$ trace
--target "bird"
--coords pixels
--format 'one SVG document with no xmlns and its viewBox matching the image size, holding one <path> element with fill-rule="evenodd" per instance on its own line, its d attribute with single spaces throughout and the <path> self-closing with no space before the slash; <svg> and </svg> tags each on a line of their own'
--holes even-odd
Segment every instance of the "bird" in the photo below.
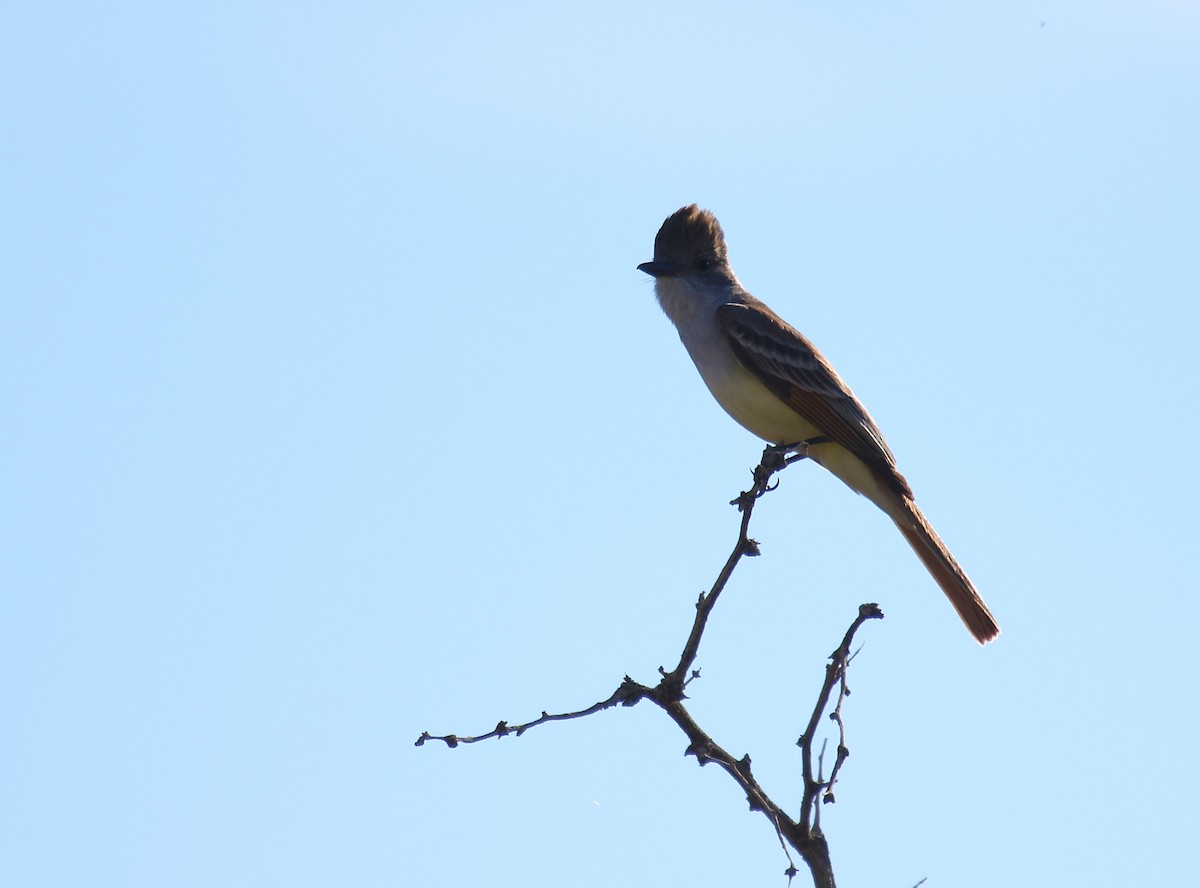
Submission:
<svg viewBox="0 0 1200 888">
<path fill-rule="evenodd" d="M 656 297 L 717 403 L 739 424 L 771 445 L 805 447 L 807 456 L 878 507 L 892 520 L 949 600 L 972 636 L 982 645 L 996 638 L 1001 628 L 977 590 L 915 502 L 914 495 L 875 421 L 815 345 L 742 286 L 730 264 L 724 231 L 713 213 L 694 204 L 678 209 L 663 222 L 655 238 L 653 260 L 637 267 L 654 278 Z"/>
</svg>

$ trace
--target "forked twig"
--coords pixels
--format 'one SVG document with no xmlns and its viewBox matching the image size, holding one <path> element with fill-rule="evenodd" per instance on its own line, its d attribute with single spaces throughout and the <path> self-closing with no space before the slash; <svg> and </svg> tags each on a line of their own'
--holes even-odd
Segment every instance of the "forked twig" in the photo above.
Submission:
<svg viewBox="0 0 1200 888">
<path fill-rule="evenodd" d="M 824 439 L 816 439 L 798 444 L 766 448 L 754 474 L 754 485 L 731 502 L 742 514 L 737 542 L 711 589 L 698 597 L 694 621 L 677 666 L 669 672 L 660 666 L 660 681 L 652 688 L 625 676 L 619 687 L 607 698 L 581 710 L 554 714 L 544 711 L 539 718 L 513 726 L 502 720 L 492 731 L 474 736 L 421 734 L 414 745 L 421 746 L 428 740 L 439 740 L 451 748 L 509 735 L 520 736 L 529 729 L 549 722 L 582 718 L 618 705 L 631 706 L 647 698 L 656 704 L 674 721 L 689 740 L 685 754 L 695 756 L 701 766 L 714 762 L 744 790 L 751 810 L 763 812 L 772 825 L 790 864 L 785 872 L 790 881 L 797 871 L 786 846 L 796 849 L 810 869 L 816 888 L 834 888 L 835 881 L 827 842 L 819 826 L 819 802 L 833 802 L 833 787 L 848 753 L 841 707 L 849 691 L 845 677 L 854 635 L 865 621 L 884 617 L 876 604 L 864 604 L 829 660 L 824 682 L 804 733 L 797 742 L 801 749 L 804 790 L 799 820 L 793 820 L 761 787 L 752 773 L 750 756 L 736 758 L 702 730 L 683 705 L 685 687 L 699 676 L 699 670 L 693 668 L 709 616 L 741 557 L 759 555 L 759 545 L 747 535 L 755 502 L 778 485 L 770 483 L 773 476 L 792 463 L 806 457 L 808 446 Z M 823 765 L 819 760 L 817 775 L 813 773 L 813 747 L 819 721 L 827 708 L 835 684 L 839 686 L 838 700 L 830 716 L 839 726 L 838 754 L 827 780 L 823 777 Z"/>
</svg>

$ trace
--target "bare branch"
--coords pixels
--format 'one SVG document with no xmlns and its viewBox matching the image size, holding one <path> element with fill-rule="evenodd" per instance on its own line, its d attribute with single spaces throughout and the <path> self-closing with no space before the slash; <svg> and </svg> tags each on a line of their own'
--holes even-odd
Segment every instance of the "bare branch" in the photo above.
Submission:
<svg viewBox="0 0 1200 888">
<path fill-rule="evenodd" d="M 753 485 L 749 491 L 744 491 L 730 503 L 737 506 L 742 515 L 737 542 L 709 592 L 700 596 L 696 606 L 697 613 L 678 665 L 664 679 L 670 679 L 682 694 L 684 673 L 691 667 L 697 657 L 700 643 L 708 618 L 734 570 L 743 556 L 755 557 L 760 554 L 758 543 L 748 536 L 749 525 L 756 501 L 779 486 L 770 484 L 773 475 L 796 461 L 806 458 L 809 445 L 821 442 L 819 438 L 795 445 L 772 446 L 765 448 L 759 464 L 753 471 Z"/>
<path fill-rule="evenodd" d="M 420 747 L 428 740 L 436 740 L 444 742 L 449 748 L 455 748 L 460 744 L 470 744 L 493 738 L 500 738 L 511 734 L 519 737 L 529 729 L 548 722 L 567 720 L 585 717 L 618 705 L 632 706 L 651 693 L 650 689 L 634 681 L 626 675 L 621 685 L 610 697 L 579 711 L 554 714 L 543 711 L 541 716 L 527 723 L 511 726 L 505 721 L 501 721 L 491 732 L 475 736 L 465 737 L 450 735 L 436 736 L 424 731 L 413 745 Z"/>
<path fill-rule="evenodd" d="M 819 832 L 819 815 L 818 800 L 824 793 L 824 802 L 834 802 L 832 791 L 837 774 L 849 753 L 845 740 L 844 725 L 841 714 L 841 704 L 850 691 L 845 682 L 845 671 L 851 657 L 850 648 L 855 634 L 861 625 L 870 619 L 881 619 L 885 616 L 876 603 L 861 604 L 858 615 L 845 634 L 840 645 L 830 656 L 830 662 L 826 667 L 826 678 L 804 732 L 796 744 L 801 748 L 804 788 L 800 817 L 801 829 Z M 819 722 L 827 706 L 834 686 L 840 684 L 838 703 L 830 717 L 839 724 L 839 742 L 837 756 L 828 781 L 813 773 L 813 746 Z"/>
<path fill-rule="evenodd" d="M 848 754 L 842 711 L 843 702 L 850 692 L 845 677 L 854 635 L 865 621 L 884 617 L 876 604 L 861 604 L 858 615 L 827 663 L 825 678 L 804 734 L 797 742 L 802 752 L 804 790 L 799 821 L 794 820 L 766 794 L 752 773 L 750 756 L 736 758 L 701 729 L 684 706 L 685 688 L 701 674 L 694 667 L 707 620 L 741 557 L 759 555 L 759 545 L 747 535 L 755 502 L 776 487 L 770 479 L 787 466 L 806 457 L 808 446 L 824 439 L 814 439 L 800 444 L 766 448 L 759 466 L 753 472 L 754 485 L 731 502 L 742 514 L 737 542 L 709 592 L 699 595 L 694 621 L 679 661 L 672 671 L 659 667 L 660 682 L 652 689 L 627 677 L 610 697 L 578 711 L 553 714 L 544 711 L 539 718 L 513 727 L 503 720 L 491 732 L 469 737 L 422 733 L 414 745 L 421 746 L 428 740 L 438 740 L 450 747 L 513 735 L 519 736 L 531 728 L 550 722 L 585 717 L 618 705 L 630 706 L 649 698 L 671 718 L 689 740 L 685 754 L 694 756 L 701 766 L 714 762 L 742 788 L 751 810 L 761 812 L 772 825 L 788 860 L 787 875 L 789 882 L 798 873 L 787 846 L 794 848 L 808 865 L 816 888 L 836 888 L 827 842 L 820 828 L 819 800 L 833 802 L 833 786 Z M 827 709 L 834 686 L 839 686 L 838 698 L 830 717 L 837 723 L 839 735 L 837 756 L 827 781 L 823 773 L 823 747 L 818 759 L 818 773 L 813 774 L 813 744 L 819 721 Z"/>
</svg>

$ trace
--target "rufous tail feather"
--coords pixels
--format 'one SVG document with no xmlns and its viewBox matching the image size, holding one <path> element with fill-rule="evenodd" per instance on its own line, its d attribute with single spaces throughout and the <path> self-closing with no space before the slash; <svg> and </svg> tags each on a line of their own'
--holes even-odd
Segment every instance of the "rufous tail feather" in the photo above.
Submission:
<svg viewBox="0 0 1200 888">
<path fill-rule="evenodd" d="M 944 592 L 968 629 L 980 644 L 985 644 L 1000 634 L 1000 627 L 970 580 L 912 500 L 904 497 L 904 520 L 895 521 L 901 532 Z"/>
</svg>

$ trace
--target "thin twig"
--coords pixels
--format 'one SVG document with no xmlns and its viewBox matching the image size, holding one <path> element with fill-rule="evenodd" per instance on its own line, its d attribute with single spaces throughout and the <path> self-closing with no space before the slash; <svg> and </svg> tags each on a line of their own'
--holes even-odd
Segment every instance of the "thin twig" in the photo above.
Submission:
<svg viewBox="0 0 1200 888">
<path fill-rule="evenodd" d="M 769 446 L 765 448 L 759 464 L 753 472 L 753 484 L 750 490 L 741 492 L 730 504 L 737 506 L 742 515 L 737 542 L 709 592 L 701 594 L 697 602 L 695 620 L 677 666 L 663 677 L 682 697 L 683 675 L 692 665 L 698 655 L 700 642 L 709 617 L 735 568 L 743 556 L 755 557 L 760 554 L 758 543 L 747 535 L 754 507 L 759 498 L 777 488 L 770 483 L 773 475 L 794 462 L 806 458 L 809 445 L 820 442 L 820 438 L 794 445 Z"/>
<path fill-rule="evenodd" d="M 436 736 L 424 731 L 413 745 L 420 747 L 428 740 L 443 741 L 449 748 L 455 748 L 460 744 L 469 744 L 510 735 L 520 736 L 529 729 L 548 722 L 567 720 L 585 717 L 618 705 L 632 706 L 651 693 L 651 689 L 632 680 L 629 676 L 625 676 L 621 686 L 608 698 L 584 709 L 571 712 L 553 714 L 543 711 L 540 717 L 524 724 L 510 726 L 506 721 L 502 721 L 490 732 L 475 736 L 464 737 L 452 735 Z"/>
<path fill-rule="evenodd" d="M 819 832 L 819 814 L 818 801 L 823 790 L 830 792 L 837 773 L 849 753 L 845 743 L 844 731 L 840 736 L 837 758 L 828 782 L 813 773 L 813 747 L 818 725 L 827 706 L 834 685 L 843 680 L 854 635 L 862 624 L 871 619 L 882 619 L 884 615 L 876 603 L 861 604 L 858 615 L 844 636 L 841 644 L 830 656 L 830 661 L 826 666 L 826 677 L 805 730 L 797 742 L 801 752 L 804 787 L 800 816 L 800 825 L 803 830 Z M 836 718 L 841 725 L 840 704 L 844 694 L 840 694 Z"/>
</svg>

